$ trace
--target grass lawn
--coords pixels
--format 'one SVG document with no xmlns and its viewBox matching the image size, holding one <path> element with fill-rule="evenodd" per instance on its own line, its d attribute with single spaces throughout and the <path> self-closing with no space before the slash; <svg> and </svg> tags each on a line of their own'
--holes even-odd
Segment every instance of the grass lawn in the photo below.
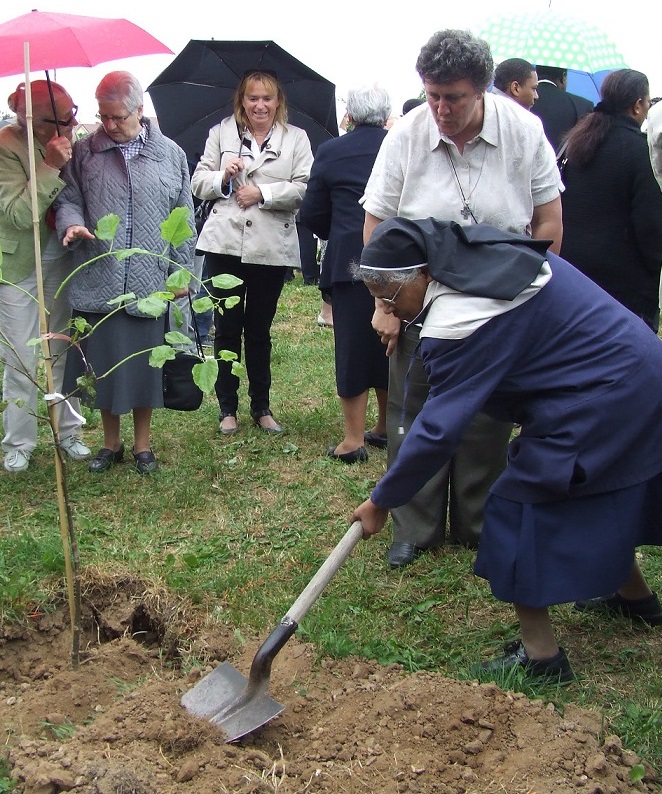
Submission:
<svg viewBox="0 0 662 794">
<path fill-rule="evenodd" d="M 84 572 L 127 573 L 169 590 L 191 612 L 210 616 L 245 636 L 266 635 L 280 619 L 347 528 L 352 508 L 366 498 L 385 469 L 386 452 L 371 449 L 368 463 L 348 466 L 325 457 L 326 448 L 342 438 L 341 412 L 335 393 L 332 331 L 316 326 L 320 300 L 317 289 L 303 286 L 299 276 L 285 288 L 273 330 L 272 411 L 287 431 L 280 436 L 268 435 L 251 425 L 245 390 L 240 397 L 240 431 L 234 436 L 219 436 L 216 400 L 207 397 L 199 411 L 189 414 L 158 410 L 153 425 L 153 447 L 162 467 L 154 476 L 140 477 L 127 462 L 103 475 L 89 475 L 84 463 L 68 465 L 69 488 Z M 471 666 L 518 635 L 512 609 L 492 599 L 485 582 L 472 575 L 473 552 L 449 547 L 425 555 L 403 572 L 390 572 L 384 559 L 391 532 L 386 531 L 357 548 L 301 625 L 298 636 L 315 644 L 321 655 L 358 655 L 415 669 L 435 669 L 453 677 L 469 677 Z M 606 732 L 616 731 L 628 746 L 662 769 L 662 628 L 637 627 L 624 620 L 609 621 L 582 614 L 565 605 L 552 609 L 559 636 L 581 681 L 552 693 L 519 681 L 513 682 L 530 696 L 551 697 L 559 706 L 571 702 L 603 713 Z M 32 608 L 63 598 L 63 565 L 52 454 L 45 425 L 28 473 L 0 476 L 0 611 L 5 620 L 21 620 Z M 662 548 L 641 549 L 641 564 L 655 589 L 662 590 Z M 96 451 L 102 441 L 99 413 L 90 411 L 84 438 Z M 128 421 L 123 430 L 130 448 L 131 433 Z"/>
</svg>

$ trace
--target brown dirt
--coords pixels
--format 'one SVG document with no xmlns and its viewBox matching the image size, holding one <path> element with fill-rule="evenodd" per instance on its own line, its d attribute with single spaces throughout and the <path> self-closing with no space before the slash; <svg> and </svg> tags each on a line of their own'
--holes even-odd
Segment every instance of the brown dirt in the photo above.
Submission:
<svg viewBox="0 0 662 794">
<path fill-rule="evenodd" d="M 19 793 L 50 794 L 73 790 L 82 794 L 207 794 L 263 792 L 326 792 L 476 794 L 609 794 L 658 791 L 650 767 L 643 781 L 629 782 L 629 771 L 640 760 L 613 736 L 602 737 L 599 715 L 569 706 L 564 713 L 491 685 L 454 681 L 433 673 L 404 674 L 400 669 L 357 660 L 315 662 L 314 649 L 292 638 L 274 660 L 269 693 L 287 707 L 281 716 L 241 742 L 228 746 L 217 727 L 189 715 L 180 705 L 180 696 L 230 654 L 233 664 L 246 674 L 259 642 L 251 642 L 239 650 L 232 633 L 200 626 L 185 639 L 172 629 L 182 615 L 164 616 L 158 598 L 126 587 L 111 593 L 97 589 L 85 598 L 86 643 L 80 666 L 75 672 L 69 665 L 70 636 L 66 610 L 32 617 L 28 626 L 6 625 L 0 629 L 0 721 L 5 727 L 4 745 Z M 204 657 L 207 666 L 183 673 L 172 659 Z"/>
</svg>

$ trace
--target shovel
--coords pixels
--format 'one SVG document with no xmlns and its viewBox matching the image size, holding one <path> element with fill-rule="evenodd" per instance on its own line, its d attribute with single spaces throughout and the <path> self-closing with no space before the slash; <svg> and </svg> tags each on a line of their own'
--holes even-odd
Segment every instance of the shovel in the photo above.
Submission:
<svg viewBox="0 0 662 794">
<path fill-rule="evenodd" d="M 205 718 L 225 731 L 227 743 L 235 741 L 265 724 L 280 714 L 286 708 L 271 698 L 268 693 L 268 687 L 273 659 L 295 632 L 301 620 L 306 614 L 362 537 L 363 531 L 361 521 L 356 521 L 351 526 L 286 614 L 259 648 L 253 659 L 248 681 L 238 670 L 225 661 L 203 678 L 181 698 L 181 704 L 194 716 Z"/>
</svg>

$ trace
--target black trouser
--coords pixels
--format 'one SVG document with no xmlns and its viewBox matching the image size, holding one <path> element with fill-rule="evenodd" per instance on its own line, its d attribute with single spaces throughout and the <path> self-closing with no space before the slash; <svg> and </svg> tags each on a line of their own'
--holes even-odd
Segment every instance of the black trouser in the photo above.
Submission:
<svg viewBox="0 0 662 794">
<path fill-rule="evenodd" d="M 214 351 L 216 357 L 221 350 L 233 351 L 241 361 L 242 335 L 244 345 L 245 363 L 248 380 L 251 411 L 256 414 L 269 408 L 269 395 L 271 383 L 271 339 L 270 330 L 284 282 L 285 267 L 242 263 L 239 257 L 210 253 L 206 253 L 206 263 L 209 277 L 226 273 L 242 279 L 243 283 L 232 290 L 222 290 L 212 287 L 211 291 L 215 298 L 225 298 L 236 295 L 240 297 L 239 303 L 231 308 L 215 312 L 215 328 Z M 219 361 L 219 373 L 215 388 L 221 414 L 237 415 L 239 379 L 231 373 L 231 362 Z"/>
</svg>

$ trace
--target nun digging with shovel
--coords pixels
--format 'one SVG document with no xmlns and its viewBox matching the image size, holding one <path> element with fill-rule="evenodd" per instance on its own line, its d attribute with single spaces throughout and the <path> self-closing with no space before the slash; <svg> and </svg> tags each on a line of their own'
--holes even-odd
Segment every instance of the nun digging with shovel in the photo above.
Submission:
<svg viewBox="0 0 662 794">
<path fill-rule="evenodd" d="M 356 509 L 351 519 L 362 521 L 365 538 L 383 529 L 390 508 L 405 504 L 452 455 L 470 419 L 479 411 L 521 425 L 519 435 L 510 444 L 507 469 L 495 483 L 485 505 L 484 525 L 474 571 L 489 581 L 493 596 L 514 605 L 523 638 L 506 646 L 504 655 L 481 665 L 488 673 L 519 666 L 532 677 L 564 682 L 574 677 L 564 649 L 558 646 L 548 614 L 548 606 L 574 600 L 578 609 L 625 616 L 654 625 L 662 623 L 662 610 L 657 595 L 650 590 L 634 558 L 638 545 L 662 545 L 662 341 L 642 322 L 564 260 L 546 251 L 546 243 L 499 231 L 485 224 L 465 226 L 428 219 L 391 218 L 378 225 L 354 272 L 385 309 L 403 320 L 423 324 L 419 350 L 431 386 L 428 400 L 409 431 L 397 457 L 368 500 Z"/>
</svg>

